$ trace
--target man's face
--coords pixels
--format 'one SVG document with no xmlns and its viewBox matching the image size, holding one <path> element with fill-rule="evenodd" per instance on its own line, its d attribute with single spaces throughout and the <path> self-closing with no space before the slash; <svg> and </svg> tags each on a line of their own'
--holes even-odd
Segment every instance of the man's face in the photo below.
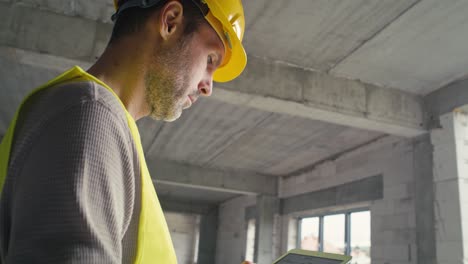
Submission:
<svg viewBox="0 0 468 264">
<path fill-rule="evenodd" d="M 196 32 L 189 36 L 184 36 L 176 44 L 163 50 L 159 50 L 155 51 L 155 63 L 147 73 L 145 77 L 146 87 L 146 100 L 151 110 L 150 116 L 155 120 L 173 121 L 177 119 L 181 116 L 183 109 L 189 108 L 197 99 L 201 95 L 207 96 L 211 95 L 212 89 L 212 77 L 214 72 L 222 61 L 224 54 L 224 47 L 222 42 L 214 30 L 208 23 L 203 23 Z"/>
</svg>

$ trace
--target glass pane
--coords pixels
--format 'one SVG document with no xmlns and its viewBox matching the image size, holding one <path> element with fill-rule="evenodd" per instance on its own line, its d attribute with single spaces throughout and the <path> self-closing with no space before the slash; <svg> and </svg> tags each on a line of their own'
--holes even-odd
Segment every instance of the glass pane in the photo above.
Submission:
<svg viewBox="0 0 468 264">
<path fill-rule="evenodd" d="M 351 257 L 353 255 L 352 264 L 370 264 L 371 262 L 370 254 L 371 246 L 371 239 L 370 232 L 371 228 L 370 224 L 371 219 L 369 210 L 364 212 L 351 213 L 351 235 L 350 239 L 351 245 Z"/>
<path fill-rule="evenodd" d="M 345 254 L 345 214 L 339 214 L 337 215 L 324 216 L 324 239 L 323 241 L 324 245 L 323 251 L 328 253 L 332 253 Z"/>
<path fill-rule="evenodd" d="M 248 222 L 247 232 L 246 255 L 245 260 L 249 261 L 253 261 L 254 257 L 255 243 L 255 230 L 256 220 L 254 219 L 250 219 Z"/>
<path fill-rule="evenodd" d="M 301 220 L 301 246 L 300 244 L 301 249 L 311 250 L 318 251 L 319 247 L 319 219 L 318 217 L 314 217 L 312 218 L 305 218 Z"/>
</svg>

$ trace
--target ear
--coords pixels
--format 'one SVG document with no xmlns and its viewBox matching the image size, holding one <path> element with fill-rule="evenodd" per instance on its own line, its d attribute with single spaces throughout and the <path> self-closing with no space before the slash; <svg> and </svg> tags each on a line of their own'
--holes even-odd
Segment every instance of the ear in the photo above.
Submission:
<svg viewBox="0 0 468 264">
<path fill-rule="evenodd" d="M 183 25 L 183 8 L 182 4 L 178 1 L 170 1 L 165 4 L 161 10 L 160 17 L 160 31 L 161 37 L 165 40 L 169 39 L 172 36 L 182 33 Z"/>
</svg>

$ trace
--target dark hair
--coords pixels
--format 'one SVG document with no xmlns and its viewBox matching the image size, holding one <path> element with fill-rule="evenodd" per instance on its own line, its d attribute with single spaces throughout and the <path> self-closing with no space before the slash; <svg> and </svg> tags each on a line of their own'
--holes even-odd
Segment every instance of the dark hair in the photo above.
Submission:
<svg viewBox="0 0 468 264">
<path fill-rule="evenodd" d="M 121 12 L 115 22 L 110 41 L 111 43 L 126 35 L 137 32 L 139 31 L 153 13 L 160 10 L 169 0 L 164 0 L 154 6 L 149 8 L 141 8 L 137 7 L 128 9 Z M 180 0 L 183 6 L 184 22 L 184 31 L 185 35 L 189 35 L 196 31 L 198 28 L 205 20 L 199 8 L 190 0 Z M 119 0 L 119 6 L 121 6 L 127 0 Z"/>
</svg>

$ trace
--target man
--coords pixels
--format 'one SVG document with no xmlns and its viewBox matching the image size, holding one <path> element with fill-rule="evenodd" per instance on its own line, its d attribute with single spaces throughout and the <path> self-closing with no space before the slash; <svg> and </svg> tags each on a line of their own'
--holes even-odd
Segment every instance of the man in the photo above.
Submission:
<svg viewBox="0 0 468 264">
<path fill-rule="evenodd" d="M 75 67 L 39 88 L 24 100 L 13 120 L 0 146 L 0 263 L 176 263 L 176 258 L 165 220 L 146 165 L 135 120 L 149 115 L 157 120 L 174 121 L 201 96 L 209 96 L 212 91 L 212 80 L 228 81 L 238 76 L 246 65 L 246 55 L 241 43 L 244 30 L 244 15 L 240 0 L 116 0 L 115 26 L 109 45 L 99 59 L 87 72 Z"/>
</svg>

